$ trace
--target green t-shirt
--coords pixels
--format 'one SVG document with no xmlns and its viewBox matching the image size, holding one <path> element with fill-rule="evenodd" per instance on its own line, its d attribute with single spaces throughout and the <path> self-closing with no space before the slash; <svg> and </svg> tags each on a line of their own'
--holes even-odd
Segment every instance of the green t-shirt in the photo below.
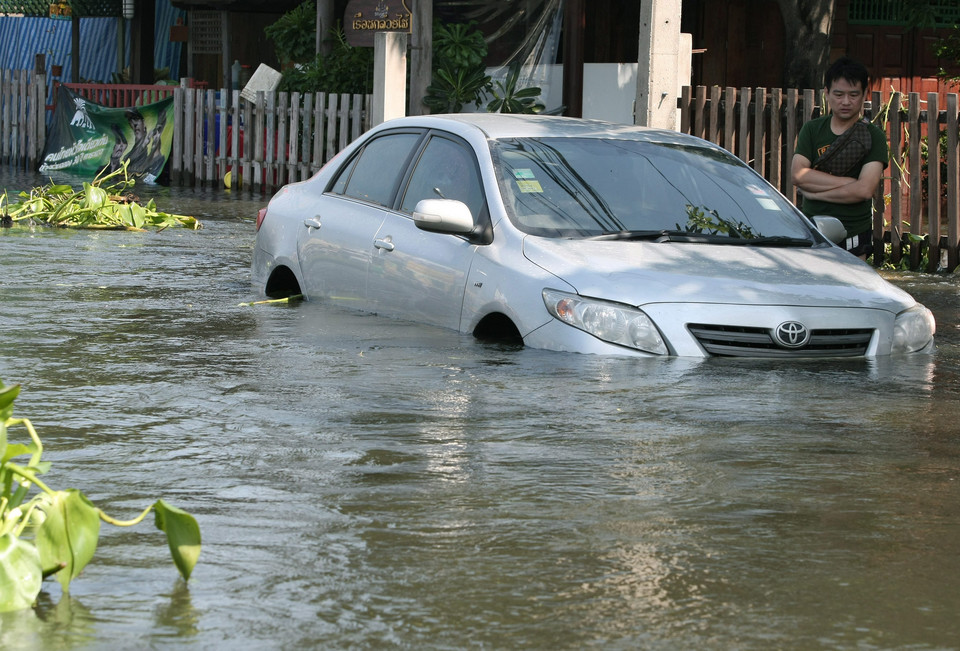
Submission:
<svg viewBox="0 0 960 651">
<path fill-rule="evenodd" d="M 872 229 L 872 201 L 868 200 L 851 204 L 841 204 L 805 198 L 801 200 L 801 209 L 807 216 L 824 215 L 837 217 L 846 228 L 850 237 Z M 809 121 L 802 126 L 797 139 L 796 153 L 806 157 L 814 165 L 838 137 L 830 128 L 831 114 Z M 868 124 L 872 140 L 871 149 L 848 175 L 857 179 L 863 166 L 868 162 L 880 161 L 886 169 L 888 162 L 888 150 L 886 134 L 878 127 L 872 123 Z"/>
</svg>

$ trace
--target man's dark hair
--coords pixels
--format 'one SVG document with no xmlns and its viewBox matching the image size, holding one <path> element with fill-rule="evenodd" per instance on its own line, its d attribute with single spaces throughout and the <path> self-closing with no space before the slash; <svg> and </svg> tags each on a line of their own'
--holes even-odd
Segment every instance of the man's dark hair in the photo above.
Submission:
<svg viewBox="0 0 960 651">
<path fill-rule="evenodd" d="M 825 74 L 824 85 L 828 90 L 834 82 L 841 78 L 846 80 L 852 84 L 860 84 L 862 90 L 866 92 L 868 85 L 868 71 L 864 65 L 848 57 L 841 57 L 834 62 L 828 69 Z"/>
</svg>

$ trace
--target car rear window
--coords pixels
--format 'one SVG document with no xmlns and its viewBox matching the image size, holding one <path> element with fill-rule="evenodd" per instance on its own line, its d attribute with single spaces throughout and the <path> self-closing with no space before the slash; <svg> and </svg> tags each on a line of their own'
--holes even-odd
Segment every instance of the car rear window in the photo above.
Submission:
<svg viewBox="0 0 960 651">
<path fill-rule="evenodd" d="M 418 133 L 391 133 L 374 139 L 365 145 L 362 151 L 342 169 L 332 187 L 332 192 L 384 206 L 391 206 L 399 183 L 400 176 L 407 164 L 413 149 L 422 136 Z"/>
</svg>

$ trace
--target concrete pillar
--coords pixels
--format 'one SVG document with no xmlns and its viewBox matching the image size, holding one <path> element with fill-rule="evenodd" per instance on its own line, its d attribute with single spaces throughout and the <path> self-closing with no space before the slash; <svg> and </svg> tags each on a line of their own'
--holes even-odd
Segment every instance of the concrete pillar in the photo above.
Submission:
<svg viewBox="0 0 960 651">
<path fill-rule="evenodd" d="M 679 43 L 679 58 L 677 67 L 678 73 L 677 77 L 676 98 L 682 96 L 682 90 L 685 85 L 690 85 L 692 78 L 692 66 L 693 44 L 692 34 L 686 33 L 681 33 Z M 674 126 L 674 130 L 679 129 L 681 108 L 676 108 L 676 116 Z"/>
<path fill-rule="evenodd" d="M 394 32 L 376 32 L 374 36 L 374 86 L 373 91 L 371 125 L 375 126 L 390 119 L 404 116 L 406 99 L 406 54 L 408 38 L 406 33 Z"/>
<path fill-rule="evenodd" d="M 423 115 L 427 110 L 422 101 L 432 81 L 432 40 L 433 6 L 431 1 L 419 0 L 414 3 L 411 16 L 412 24 L 410 55 L 410 87 L 408 115 Z"/>
<path fill-rule="evenodd" d="M 328 39 L 330 32 L 334 26 L 334 0 L 318 0 L 317 5 L 316 28 L 316 53 L 325 55 L 329 54 L 332 49 L 331 44 Z"/>
<path fill-rule="evenodd" d="M 635 121 L 638 125 L 672 129 L 677 127 L 676 99 L 680 84 L 678 80 L 681 67 L 680 58 L 680 32 L 681 0 L 641 0 Z"/>
</svg>

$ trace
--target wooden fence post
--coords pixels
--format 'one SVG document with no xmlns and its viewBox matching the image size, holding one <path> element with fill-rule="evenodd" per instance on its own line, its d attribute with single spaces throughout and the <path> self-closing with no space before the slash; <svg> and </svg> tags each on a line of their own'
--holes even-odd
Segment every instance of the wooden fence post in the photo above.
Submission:
<svg viewBox="0 0 960 651">
<path fill-rule="evenodd" d="M 960 244 L 960 160 L 960 147 L 960 135 L 958 131 L 960 119 L 960 109 L 958 109 L 958 94 L 949 94 L 947 98 L 946 117 L 947 143 L 947 200 L 946 204 L 948 224 L 947 243 L 948 270 L 955 270 L 960 262 L 958 251 Z"/>
<path fill-rule="evenodd" d="M 751 88 L 743 87 L 740 91 L 739 136 L 737 150 L 737 155 L 748 164 L 751 164 L 749 143 L 750 133 L 749 120 L 751 100 Z"/>
<path fill-rule="evenodd" d="M 884 183 L 882 178 L 876 189 L 872 201 L 872 207 L 873 211 L 872 220 L 873 264 L 877 267 L 882 265 L 884 258 L 884 244 L 883 240 L 885 203 L 884 198 Z M 871 107 L 873 107 L 873 116 L 875 119 L 877 111 L 876 108 L 882 104 L 881 93 L 876 91 L 872 93 Z"/>
<path fill-rule="evenodd" d="M 909 147 L 909 176 L 912 180 L 909 205 L 910 233 L 919 238 L 922 219 L 922 191 L 920 179 L 922 178 L 922 164 L 920 152 L 921 137 L 920 128 L 920 94 L 912 91 L 908 96 L 908 128 L 914 135 L 910 138 Z M 914 269 L 919 267 L 921 259 L 921 253 L 919 244 L 915 238 L 910 238 L 910 267 Z"/>
<path fill-rule="evenodd" d="M 890 225 L 891 262 L 896 266 L 900 263 L 903 251 L 902 233 L 903 221 L 903 196 L 902 181 L 904 170 L 901 163 L 902 159 L 900 154 L 902 147 L 902 120 L 901 109 L 902 95 L 898 92 L 894 92 L 890 99 L 891 107 L 889 113 L 889 127 L 891 161 L 890 172 L 890 190 L 891 198 Z M 879 261 L 875 252 L 875 262 Z"/>
<path fill-rule="evenodd" d="M 768 171 L 769 181 L 782 192 L 786 189 L 782 176 L 783 170 L 783 158 L 784 153 L 781 126 L 781 118 L 783 110 L 782 90 L 778 88 L 771 89 L 770 100 L 770 128 L 769 147 L 770 157 Z"/>
<path fill-rule="evenodd" d="M 314 97 L 313 93 L 306 93 L 303 97 L 303 103 L 302 124 L 301 133 L 302 135 L 300 157 L 298 167 L 298 176 L 299 180 L 306 180 L 310 175 L 310 170 L 309 165 L 311 158 L 311 153 L 310 149 L 311 141 L 311 122 L 313 115 L 313 106 L 312 102 Z"/>
<path fill-rule="evenodd" d="M 322 92 L 317 92 L 314 107 L 314 128 L 312 168 L 314 172 L 320 169 L 325 162 L 324 153 L 324 131 L 326 122 L 325 117 L 326 93 Z"/>
<path fill-rule="evenodd" d="M 927 94 L 927 133 L 928 137 L 927 158 L 927 205 L 928 251 L 927 272 L 936 272 L 940 262 L 940 142 L 938 95 L 935 91 Z"/>
<path fill-rule="evenodd" d="M 171 149 L 171 158 L 169 163 L 171 166 L 171 184 L 179 186 L 183 184 L 182 172 L 183 150 L 183 123 L 185 90 L 181 87 L 177 87 L 174 92 L 174 105 L 173 138 Z"/>
<path fill-rule="evenodd" d="M 792 178 L 792 161 L 795 153 L 796 141 L 799 129 L 797 124 L 798 108 L 798 89 L 787 89 L 787 102 L 785 110 L 786 146 L 785 167 L 786 165 L 783 193 L 792 202 L 796 203 L 796 191 Z"/>
<path fill-rule="evenodd" d="M 218 180 L 215 170 L 215 161 L 217 153 L 218 135 L 216 127 L 216 117 L 217 113 L 216 96 L 216 91 L 209 89 L 206 92 L 206 132 L 204 140 L 205 144 L 205 180 L 212 184 Z"/>
<path fill-rule="evenodd" d="M 736 121 L 735 121 L 737 101 L 737 90 L 733 87 L 727 87 L 724 92 L 725 100 L 724 121 L 724 125 L 723 129 L 724 137 L 723 147 L 732 153 L 736 150 Z"/>
<path fill-rule="evenodd" d="M 681 88 L 680 109 L 680 132 L 690 134 L 690 117 L 691 95 L 691 89 L 688 85 Z"/>
</svg>

